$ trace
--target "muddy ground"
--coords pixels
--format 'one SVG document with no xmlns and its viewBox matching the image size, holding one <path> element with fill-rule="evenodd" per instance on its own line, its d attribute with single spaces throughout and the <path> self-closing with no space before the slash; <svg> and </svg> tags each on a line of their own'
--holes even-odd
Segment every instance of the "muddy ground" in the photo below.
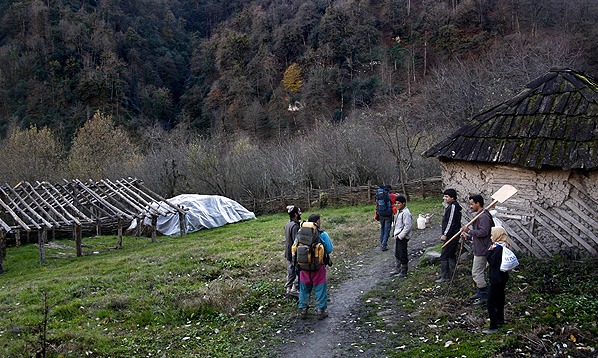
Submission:
<svg viewBox="0 0 598 358">
<path fill-rule="evenodd" d="M 385 345 L 385 334 L 379 334 L 375 329 L 369 330 L 356 322 L 360 319 L 359 311 L 363 308 L 362 296 L 379 285 L 389 280 L 397 280 L 399 287 L 401 279 L 389 274 L 395 267 L 394 248 L 395 241 L 391 238 L 389 242 L 390 250 L 382 252 L 379 247 L 374 246 L 354 263 L 358 269 L 353 270 L 352 277 L 336 287 L 329 287 L 329 303 L 328 307 L 329 317 L 319 322 L 315 317 L 315 309 L 311 309 L 309 317 L 303 321 L 297 316 L 290 324 L 284 335 L 284 341 L 279 353 L 279 357 L 364 357 L 381 356 Z M 423 230 L 413 229 L 413 234 L 408 246 L 410 271 L 415 270 L 419 259 L 426 249 L 439 243 L 438 238 L 439 229 L 435 227 L 429 227 Z M 388 325 L 393 326 L 392 320 L 396 320 L 395 325 L 403 318 L 401 313 L 395 309 L 376 312 L 378 316 L 383 316 Z M 368 342 L 367 348 L 355 342 Z"/>
</svg>

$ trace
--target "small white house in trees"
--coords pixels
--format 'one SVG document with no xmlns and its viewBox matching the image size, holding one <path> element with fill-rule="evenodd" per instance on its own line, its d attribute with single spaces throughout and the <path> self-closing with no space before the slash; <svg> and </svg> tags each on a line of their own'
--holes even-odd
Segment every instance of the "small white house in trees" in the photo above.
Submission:
<svg viewBox="0 0 598 358">
<path fill-rule="evenodd" d="M 441 163 L 444 187 L 457 189 L 460 203 L 465 204 L 469 195 L 480 193 L 489 204 L 492 194 L 508 183 L 519 190 L 516 195 L 496 207 L 496 215 L 503 223 L 510 235 L 516 250 L 522 250 L 539 258 L 562 252 L 597 255 L 598 248 L 598 80 L 572 69 L 554 69 L 530 83 L 514 97 L 484 112 L 477 114 L 469 123 L 426 151 L 425 156 L 438 158 Z"/>
</svg>

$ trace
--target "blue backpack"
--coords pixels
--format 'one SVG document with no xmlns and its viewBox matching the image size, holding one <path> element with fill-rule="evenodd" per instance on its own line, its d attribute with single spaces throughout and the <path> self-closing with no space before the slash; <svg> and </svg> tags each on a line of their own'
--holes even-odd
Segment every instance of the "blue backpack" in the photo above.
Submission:
<svg viewBox="0 0 598 358">
<path fill-rule="evenodd" d="M 376 210 L 379 217 L 385 217 L 392 216 L 393 213 L 392 210 L 389 191 L 382 187 L 377 190 L 376 194 L 377 206 Z"/>
</svg>

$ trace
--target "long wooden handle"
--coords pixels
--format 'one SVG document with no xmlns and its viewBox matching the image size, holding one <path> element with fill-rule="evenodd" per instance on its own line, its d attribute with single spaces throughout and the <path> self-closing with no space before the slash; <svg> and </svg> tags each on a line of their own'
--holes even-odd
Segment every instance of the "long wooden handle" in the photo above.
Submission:
<svg viewBox="0 0 598 358">
<path fill-rule="evenodd" d="M 472 219 L 464 226 L 469 226 L 475 222 L 480 216 L 492 208 L 498 201 L 499 200 L 494 200 L 488 206 Z M 442 247 L 443 248 L 449 244 L 450 242 L 461 234 L 463 230 L 461 228 L 458 233 L 457 233 L 443 244 Z"/>
</svg>

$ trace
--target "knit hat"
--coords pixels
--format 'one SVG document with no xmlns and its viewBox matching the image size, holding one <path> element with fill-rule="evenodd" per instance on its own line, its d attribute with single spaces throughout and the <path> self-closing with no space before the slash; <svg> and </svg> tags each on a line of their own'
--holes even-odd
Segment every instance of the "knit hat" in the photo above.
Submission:
<svg viewBox="0 0 598 358">
<path fill-rule="evenodd" d="M 287 211 L 287 212 L 291 217 L 296 213 L 300 211 L 300 207 L 299 207 L 295 205 L 290 205 L 286 207 Z"/>
<path fill-rule="evenodd" d="M 455 189 L 446 189 L 443 193 L 443 195 L 447 195 L 454 199 L 457 199 L 457 193 Z"/>
</svg>

